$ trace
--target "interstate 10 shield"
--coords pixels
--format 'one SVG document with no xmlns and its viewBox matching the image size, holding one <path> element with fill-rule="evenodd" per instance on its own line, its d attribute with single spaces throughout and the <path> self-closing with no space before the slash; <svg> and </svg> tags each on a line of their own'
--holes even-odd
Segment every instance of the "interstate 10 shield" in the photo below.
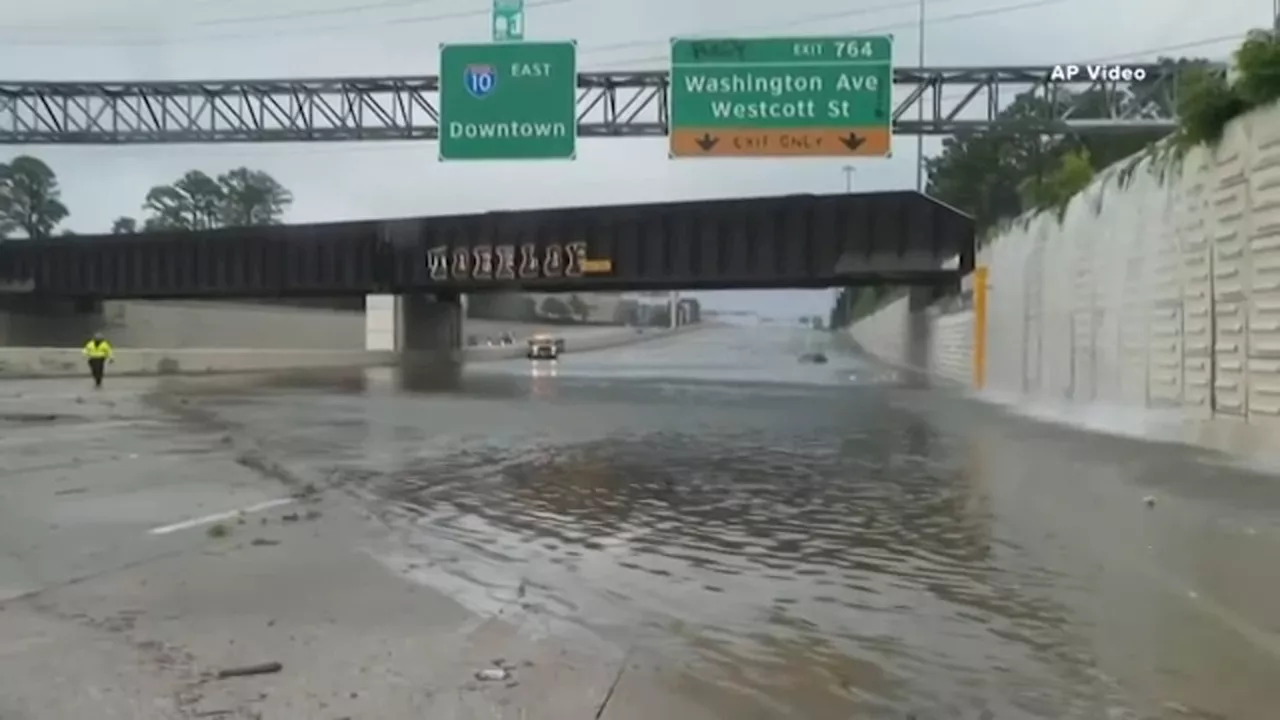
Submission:
<svg viewBox="0 0 1280 720">
<path fill-rule="evenodd" d="M 486 98 L 494 92 L 497 78 L 495 66 L 483 64 L 472 64 L 465 67 L 463 75 L 464 84 L 470 94 L 479 99 Z"/>
</svg>

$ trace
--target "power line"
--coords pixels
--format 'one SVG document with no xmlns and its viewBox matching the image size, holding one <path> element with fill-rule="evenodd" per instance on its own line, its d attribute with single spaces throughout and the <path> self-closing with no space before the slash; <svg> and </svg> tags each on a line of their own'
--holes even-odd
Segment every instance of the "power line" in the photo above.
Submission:
<svg viewBox="0 0 1280 720">
<path fill-rule="evenodd" d="M 431 4 L 440 0 L 382 0 L 378 2 L 269 15 L 216 18 L 197 22 L 194 26 L 218 26 L 360 12 Z M 758 23 L 733 27 L 719 33 L 728 34 L 795 27 L 811 23 L 841 20 L 878 13 L 915 9 L 919 0 L 901 0 L 896 2 L 842 11 L 810 14 L 781 23 Z M 62 38 L 42 40 L 27 36 L 4 40 L 6 45 L 59 47 L 69 45 L 153 46 L 173 44 L 174 38 L 143 38 L 95 40 Z M 324 27 L 281 29 L 259 33 L 238 33 L 178 38 L 181 43 L 242 39 L 265 36 L 320 34 L 331 31 L 351 32 L 351 24 Z M 1015 5 L 984 9 L 928 19 L 926 25 L 989 17 L 1062 3 L 1068 0 L 1035 0 Z M 381 19 L 376 25 L 413 25 L 488 16 L 490 10 L 457 10 L 418 16 Z M 581 49 L 579 55 L 609 53 L 624 49 L 665 45 L 668 41 L 634 40 Z M 1162 47 L 1162 50 L 1186 49 L 1238 39 L 1238 34 Z M 912 21 L 853 31 L 866 34 L 917 29 L 918 21 Z M 603 68 L 669 60 L 668 55 L 604 62 Z M 525 8 L 567 5 L 578 0 L 531 0 Z M 1095 59 L 1086 62 L 1102 62 L 1123 59 L 1161 50 L 1150 50 Z M 967 2 L 971 0 L 931 0 L 931 5 L 952 2 Z M 22 26 L 0 26 L 0 31 L 22 29 Z"/>
<path fill-rule="evenodd" d="M 926 20 L 926 25 L 931 26 L 944 23 L 1001 15 L 1070 2 L 1072 0 L 1034 0 L 1027 2 L 939 17 L 933 17 Z M 854 32 L 863 35 L 881 34 L 897 30 L 913 30 L 919 27 L 918 19 L 907 22 L 901 22 L 870 28 L 860 28 Z M 670 60 L 668 55 L 628 59 L 619 61 L 610 61 L 604 67 L 638 67 L 645 63 Z M 918 7 L 918 1 L 906 4 L 912 8 Z"/>
<path fill-rule="evenodd" d="M 12 38 L 6 37 L 4 43 L 11 46 L 38 47 L 81 47 L 86 45 L 120 47 L 140 47 L 172 45 L 179 42 L 185 45 L 215 41 L 250 39 L 267 37 L 324 35 L 333 33 L 350 35 L 353 26 L 350 22 L 339 25 L 297 28 L 282 28 L 251 33 L 230 33 L 163 38 L 151 37 L 88 38 L 84 37 L 43 39 L 24 37 L 25 33 Z M 368 26 L 398 26 L 442 22 L 490 15 L 491 10 L 459 10 L 416 16 L 384 18 Z M 533 0 L 525 5 L 526 9 L 570 4 L 577 0 Z M 231 21 L 252 22 L 252 18 L 223 18 L 221 25 Z M 0 26 L 0 31 L 13 29 Z"/>
<path fill-rule="evenodd" d="M 442 0 L 382 0 L 378 2 L 363 2 L 358 4 L 327 8 L 316 8 L 309 10 L 298 10 L 275 14 L 199 19 L 184 24 L 185 27 L 204 27 L 300 19 L 314 17 L 328 17 L 391 9 L 397 9 L 438 3 Z M 35 30 L 47 30 L 64 32 L 69 28 L 77 28 L 64 22 L 54 23 L 6 25 L 0 26 L 0 30 L 15 30 L 27 32 Z M 105 25 L 97 24 L 82 26 L 94 30 L 118 31 L 135 29 L 136 25 L 132 23 L 124 25 Z"/>
<path fill-rule="evenodd" d="M 1091 58 L 1084 60 L 1071 60 L 1073 64 L 1085 65 L 1089 64 L 1108 63 L 1127 60 L 1133 61 L 1150 60 L 1149 55 L 1196 48 L 1224 42 L 1240 40 L 1240 34 L 1231 34 L 1174 44 L 1159 46 L 1131 52 Z M 957 93 L 943 96 L 941 100 L 946 101 L 955 100 L 962 97 L 964 93 Z"/>
<path fill-rule="evenodd" d="M 187 23 L 183 27 L 202 27 L 247 24 L 351 14 L 437 3 L 441 0 L 382 0 L 374 3 L 367 2 L 331 8 L 292 11 L 273 14 L 210 18 Z M 738 27 L 737 31 L 758 29 L 767 30 L 813 22 L 842 19 L 856 16 L 915 7 L 917 3 L 908 1 L 850 10 L 811 14 L 785 23 L 765 23 L 752 26 Z M 74 26 L 61 22 L 50 24 L 34 24 L 0 25 L 0 29 L 27 32 L 35 30 L 48 30 L 63 33 Z M 442 15 L 432 15 L 429 19 L 475 17 L 489 15 L 489 9 L 451 11 Z M 102 30 L 115 31 L 137 29 L 133 23 L 126 25 L 108 25 L 94 24 L 80 27 L 96 31 Z M 653 41 L 632 41 L 614 44 L 610 47 L 644 46 L 653 45 Z M 273 30 L 235 37 L 255 37 L 276 34 Z M 377 20 L 374 25 L 400 22 L 399 18 Z M 537 7 L 552 3 L 532 2 L 526 7 Z M 301 28 L 305 33 L 329 28 Z M 933 4 L 958 1 L 954 0 L 932 0 Z M 340 27 L 349 31 L 352 26 L 348 24 Z"/>
<path fill-rule="evenodd" d="M 919 0 L 905 0 L 892 3 L 858 9 L 807 15 L 784 22 L 758 23 L 737 26 L 726 31 L 717 31 L 716 37 L 725 37 L 725 32 L 734 33 L 761 31 L 771 31 L 799 26 L 811 23 L 846 19 L 883 12 L 903 10 L 912 10 L 918 7 Z M 622 42 L 591 48 L 589 52 L 610 52 L 623 49 L 658 46 L 670 42 L 645 40 Z M 934 5 L 952 2 L 967 2 L 971 0 L 930 0 Z M 678 36 L 684 37 L 696 34 L 692 33 L 682 33 Z M 840 31 L 830 34 L 846 34 Z M 703 37 L 708 34 L 700 33 Z"/>
<path fill-rule="evenodd" d="M 5 44 L 29 47 L 52 47 L 93 45 L 126 47 L 167 45 L 179 42 L 186 44 L 268 37 L 322 35 L 332 33 L 350 34 L 354 26 L 350 22 L 339 25 L 330 25 L 245 32 L 193 35 L 176 37 L 66 37 L 66 26 L 41 26 L 40 29 L 56 30 L 61 37 L 45 38 L 30 38 L 31 27 L 20 26 L 0 26 L 0 32 L 6 35 Z M 835 21 L 882 12 L 889 12 L 916 8 L 919 0 L 900 0 L 895 2 L 848 10 L 810 14 L 783 22 L 759 23 L 729 28 L 722 32 L 732 33 L 793 27 L 810 23 Z M 321 15 L 328 12 L 341 13 L 424 4 L 435 0 L 384 0 L 376 5 L 367 3 L 339 8 L 279 14 L 210 19 L 193 23 L 186 27 L 217 26 L 298 19 Z M 449 11 L 417 16 L 385 18 L 362 24 L 367 27 L 411 25 L 484 17 L 490 15 L 491 9 Z M 616 43 L 583 50 L 579 53 L 608 52 L 622 49 L 663 45 L 669 41 L 636 40 Z M 529 9 L 570 4 L 578 0 L 532 0 L 524 6 Z M 931 4 L 969 2 L 973 0 L 931 0 Z M 115 26 L 108 30 L 133 30 L 133 26 Z M 1044 4 L 1060 3 L 1068 0 L 1037 0 Z M 5 31 L 18 32 L 12 38 Z"/>
<path fill-rule="evenodd" d="M 1219 43 L 1232 41 L 1239 42 L 1243 36 L 1240 32 L 1235 34 L 1225 35 L 1166 45 L 1126 53 L 1094 58 L 1082 61 L 1081 64 L 1109 62 L 1120 60 L 1127 60 L 1149 55 L 1196 48 Z"/>
</svg>

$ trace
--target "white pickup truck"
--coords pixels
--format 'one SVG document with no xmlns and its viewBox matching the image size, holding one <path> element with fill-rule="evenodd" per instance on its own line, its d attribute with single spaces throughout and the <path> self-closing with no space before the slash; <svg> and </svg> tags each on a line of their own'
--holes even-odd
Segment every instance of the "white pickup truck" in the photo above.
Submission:
<svg viewBox="0 0 1280 720">
<path fill-rule="evenodd" d="M 553 360 L 557 359 L 564 349 L 564 340 L 547 336 L 535 336 L 528 341 L 528 348 L 527 355 L 530 360 Z"/>
</svg>

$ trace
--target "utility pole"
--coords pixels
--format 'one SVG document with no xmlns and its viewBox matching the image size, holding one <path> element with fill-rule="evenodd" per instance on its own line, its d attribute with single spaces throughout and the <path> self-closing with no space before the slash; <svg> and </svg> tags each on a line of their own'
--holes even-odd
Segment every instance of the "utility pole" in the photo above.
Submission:
<svg viewBox="0 0 1280 720">
<path fill-rule="evenodd" d="M 925 65 L 925 34 L 926 12 L 926 0 L 920 0 L 919 4 L 918 33 L 918 65 L 921 70 Z M 923 192 L 924 172 L 923 143 L 923 134 L 917 134 L 917 152 L 916 185 L 917 192 Z M 925 98 L 923 94 L 917 99 L 918 107 L 918 121 L 923 123 L 925 107 Z M 934 88 L 933 92 L 939 92 L 940 88 Z M 1279 4 L 1280 0 L 1274 0 Z"/>
</svg>

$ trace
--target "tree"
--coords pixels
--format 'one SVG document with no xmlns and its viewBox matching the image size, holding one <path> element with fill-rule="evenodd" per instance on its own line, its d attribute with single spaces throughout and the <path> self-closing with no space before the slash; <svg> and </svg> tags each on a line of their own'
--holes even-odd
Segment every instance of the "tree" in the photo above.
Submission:
<svg viewBox="0 0 1280 720">
<path fill-rule="evenodd" d="M 224 201 L 224 190 L 215 180 L 202 171 L 192 170 L 183 175 L 179 180 L 170 185 L 155 186 L 147 193 L 143 208 L 151 213 L 144 224 L 148 230 L 183 230 L 196 231 L 212 229 L 221 226 L 220 212 Z"/>
<path fill-rule="evenodd" d="M 57 225 L 69 215 L 69 209 L 61 202 L 59 185 L 54 171 L 42 161 L 35 157 L 23 155 L 15 158 L 7 164 L 0 164 L 0 238 L 15 230 L 20 230 L 30 239 L 43 239 L 52 235 Z"/>
<path fill-rule="evenodd" d="M 551 318 L 562 318 L 566 319 L 572 317 L 573 313 L 568 304 L 560 298 L 553 295 L 549 295 L 543 299 L 540 307 L 541 315 Z"/>
<path fill-rule="evenodd" d="M 1049 99 L 1040 94 L 1023 93 L 999 113 L 997 125 L 987 130 L 962 133 L 944 140 L 941 154 L 926 161 L 928 194 L 974 217 L 980 241 L 989 240 L 998 224 L 1030 210 L 1062 209 L 1076 193 L 1091 181 L 1095 173 L 1162 140 L 1168 134 L 1160 131 L 1130 133 L 1048 136 L 1037 128 L 1070 106 L 1074 119 L 1103 119 L 1112 105 L 1110 97 L 1099 90 L 1072 95 L 1060 89 Z M 1131 84 L 1130 109 L 1139 112 L 1157 109 L 1166 114 L 1176 111 L 1186 125 L 1187 119 L 1203 116 L 1197 138 L 1224 124 L 1221 118 L 1239 112 L 1220 93 L 1191 109 L 1185 106 L 1187 80 L 1209 65 L 1206 60 L 1161 58 L 1159 63 L 1175 68 L 1175 73 L 1154 74 L 1149 80 Z M 878 307 L 893 296 L 875 295 L 864 289 L 845 289 L 834 304 L 830 317 L 833 326 L 845 326 Z M 1272 46 L 1252 45 L 1254 57 L 1266 55 Z M 1205 82 L 1201 96 L 1212 96 L 1212 83 Z M 1277 72 L 1258 76 L 1276 78 Z"/>
<path fill-rule="evenodd" d="M 989 130 L 959 134 L 944 141 L 942 154 L 926 161 L 929 194 L 975 217 L 980 234 L 986 235 L 998 223 L 1036 207 L 1037 188 L 1049 182 L 1051 176 L 1062 168 L 1065 157 L 1073 153 L 1086 158 L 1095 172 L 1145 148 L 1168 134 L 1161 131 L 1052 137 L 1031 128 L 1071 107 L 1075 119 L 1103 119 L 1110 105 L 1108 96 L 1098 90 L 1075 95 L 1060 90 L 1052 100 L 1029 92 L 1018 97 L 998 115 L 999 124 Z M 1177 109 L 1172 106 L 1173 89 L 1157 84 L 1170 82 L 1166 75 L 1133 85 L 1134 103 L 1169 113 Z M 1204 61 L 1161 59 L 1162 63 L 1180 67 Z"/>
<path fill-rule="evenodd" d="M 535 300 L 530 297 L 524 296 L 519 299 L 519 310 L 515 319 L 535 322 L 540 318 Z"/>
<path fill-rule="evenodd" d="M 671 324 L 671 315 L 670 308 L 666 306 L 653 306 L 647 319 L 649 327 L 669 327 Z"/>
<path fill-rule="evenodd" d="M 592 308 L 577 294 L 572 294 L 568 300 L 567 304 L 572 316 L 576 317 L 579 321 L 585 323 L 589 318 Z"/>
<path fill-rule="evenodd" d="M 187 230 L 196 231 L 227 227 L 257 226 L 279 224 L 293 200 L 292 194 L 267 173 L 240 167 L 214 178 L 199 170 L 189 171 L 173 184 L 156 186 L 148 192 L 143 207 L 149 214 L 144 223 L 146 230 Z"/>
<path fill-rule="evenodd" d="M 1072 198 L 1091 183 L 1095 174 L 1090 154 L 1086 147 L 1065 153 L 1059 160 L 1058 167 L 1046 175 L 1025 180 L 1021 188 L 1024 207 L 1046 210 L 1055 209 L 1061 215 Z"/>
<path fill-rule="evenodd" d="M 222 191 L 221 225 L 227 227 L 259 226 L 280 224 L 286 210 L 293 202 L 292 194 L 267 173 L 240 167 L 219 176 L 217 181 Z"/>
<path fill-rule="evenodd" d="M 138 231 L 137 222 L 134 218 L 126 216 L 120 216 L 113 223 L 111 229 L 111 234 L 133 234 Z"/>
<path fill-rule="evenodd" d="M 697 298 L 681 298 L 681 304 L 687 308 L 687 322 L 691 324 L 700 323 L 702 314 L 700 302 Z"/>
<path fill-rule="evenodd" d="M 624 299 L 618 301 L 615 306 L 614 313 L 614 323 L 621 325 L 639 325 L 640 315 L 639 305 L 637 301 L 630 299 Z"/>
</svg>

